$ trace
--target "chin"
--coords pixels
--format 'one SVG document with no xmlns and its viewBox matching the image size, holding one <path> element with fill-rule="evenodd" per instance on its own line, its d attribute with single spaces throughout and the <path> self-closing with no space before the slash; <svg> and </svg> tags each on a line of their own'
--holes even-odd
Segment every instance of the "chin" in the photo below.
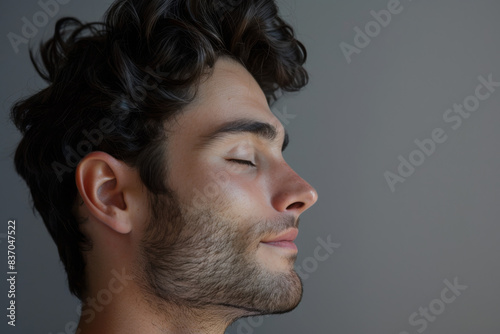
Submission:
<svg viewBox="0 0 500 334">
<path fill-rule="evenodd" d="M 301 279 L 295 271 L 292 271 L 289 275 L 287 279 L 288 286 L 283 287 L 282 291 L 275 296 L 272 296 L 268 299 L 273 301 L 267 305 L 267 311 L 263 312 L 263 314 L 279 314 L 289 312 L 295 309 L 300 303 L 302 299 L 303 291 L 303 284 Z"/>
</svg>

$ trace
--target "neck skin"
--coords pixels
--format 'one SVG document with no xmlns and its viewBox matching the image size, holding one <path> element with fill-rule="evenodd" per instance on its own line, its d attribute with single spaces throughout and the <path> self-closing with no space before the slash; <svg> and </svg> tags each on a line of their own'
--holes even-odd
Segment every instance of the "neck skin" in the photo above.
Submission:
<svg viewBox="0 0 500 334">
<path fill-rule="evenodd" d="M 241 311 L 219 306 L 202 309 L 195 309 L 164 302 L 159 303 L 153 298 L 149 298 L 135 282 L 131 281 L 120 292 L 120 283 L 115 283 L 113 287 L 114 292 L 108 293 L 109 287 L 102 288 L 89 294 L 97 297 L 91 298 L 87 297 L 83 299 L 82 313 L 76 334 L 123 334 L 127 333 L 162 334 L 223 334 L 231 323 L 243 315 Z M 112 280 L 113 274 L 108 278 Z"/>
</svg>

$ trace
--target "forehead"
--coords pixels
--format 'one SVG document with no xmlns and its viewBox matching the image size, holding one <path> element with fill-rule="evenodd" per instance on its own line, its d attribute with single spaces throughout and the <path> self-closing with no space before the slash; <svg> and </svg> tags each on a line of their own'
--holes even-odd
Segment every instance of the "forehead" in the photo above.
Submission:
<svg viewBox="0 0 500 334">
<path fill-rule="evenodd" d="M 195 100 L 184 109 L 176 123 L 179 130 L 188 132 L 192 135 L 208 132 L 229 121 L 245 118 L 272 124 L 280 133 L 284 131 L 282 125 L 270 110 L 265 96 L 262 90 L 251 74 L 239 62 L 226 58 L 220 58 L 214 66 L 212 74 L 200 83 Z"/>
</svg>

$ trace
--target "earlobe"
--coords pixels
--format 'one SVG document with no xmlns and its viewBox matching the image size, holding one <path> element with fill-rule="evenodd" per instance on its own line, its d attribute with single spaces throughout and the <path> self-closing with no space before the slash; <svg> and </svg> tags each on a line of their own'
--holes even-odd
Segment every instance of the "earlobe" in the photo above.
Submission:
<svg viewBox="0 0 500 334">
<path fill-rule="evenodd" d="M 127 181 L 131 172 L 129 167 L 123 162 L 116 159 L 104 152 L 92 152 L 83 158 L 77 167 L 75 175 L 77 188 L 83 201 L 91 214 L 100 222 L 119 233 L 126 234 L 130 232 L 132 228 L 132 218 L 130 214 L 130 209 L 126 201 L 125 191 L 127 191 Z"/>
</svg>

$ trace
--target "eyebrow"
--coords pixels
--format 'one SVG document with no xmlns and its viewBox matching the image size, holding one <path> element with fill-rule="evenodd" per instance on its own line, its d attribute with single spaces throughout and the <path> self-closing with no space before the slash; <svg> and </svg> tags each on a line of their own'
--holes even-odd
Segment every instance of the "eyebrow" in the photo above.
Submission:
<svg viewBox="0 0 500 334">
<path fill-rule="evenodd" d="M 250 133 L 255 135 L 270 142 L 274 142 L 278 135 L 278 130 L 271 124 L 248 119 L 239 119 L 225 123 L 217 129 L 206 135 L 201 136 L 201 141 L 195 146 L 198 148 L 204 148 L 210 145 L 214 142 L 221 139 L 227 135 L 231 134 L 246 133 Z M 285 134 L 281 149 L 282 153 L 285 150 L 289 142 L 289 137 L 285 128 Z"/>
</svg>

